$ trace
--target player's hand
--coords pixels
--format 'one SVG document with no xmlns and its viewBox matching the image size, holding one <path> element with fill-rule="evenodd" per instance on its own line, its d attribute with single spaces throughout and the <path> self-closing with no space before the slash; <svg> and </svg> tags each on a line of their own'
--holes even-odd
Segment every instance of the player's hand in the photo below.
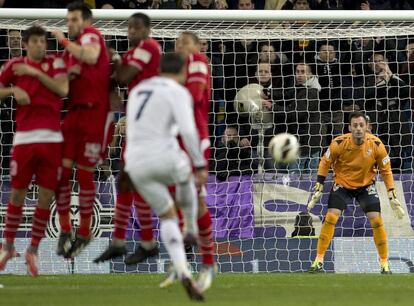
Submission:
<svg viewBox="0 0 414 306">
<path fill-rule="evenodd" d="M 189 0 L 183 0 L 181 6 L 182 9 L 189 9 L 193 8 L 191 6 L 191 4 Z"/>
<path fill-rule="evenodd" d="M 312 195 L 311 199 L 308 203 L 307 207 L 308 211 L 310 211 L 320 199 L 322 195 L 324 185 L 318 182 L 317 182 L 313 188 L 314 192 Z"/>
<path fill-rule="evenodd" d="M 59 30 L 54 30 L 56 31 L 52 31 L 52 36 L 54 36 L 57 40 L 59 43 L 65 39 L 66 39 L 66 38 L 63 32 Z"/>
<path fill-rule="evenodd" d="M 390 205 L 393 211 L 396 218 L 401 219 L 405 216 L 405 214 L 404 210 L 401 205 L 400 201 L 397 199 L 395 190 L 391 190 L 389 191 L 388 192 L 388 196 L 390 201 Z"/>
<path fill-rule="evenodd" d="M 30 98 L 27 92 L 19 87 L 15 86 L 14 88 L 13 86 L 13 93 L 16 100 L 19 105 L 26 105 L 30 104 Z"/>
<path fill-rule="evenodd" d="M 246 138 L 242 138 L 240 141 L 240 145 L 243 147 L 251 147 L 251 142 Z"/>
<path fill-rule="evenodd" d="M 208 172 L 207 170 L 203 168 L 204 169 L 199 169 L 195 171 L 195 181 L 197 189 L 198 189 L 205 185 L 207 181 L 208 177 Z"/>
<path fill-rule="evenodd" d="M 14 66 L 13 64 L 12 71 L 13 71 L 15 75 L 19 76 L 26 75 L 36 77 L 39 73 L 40 71 L 37 69 L 29 65 L 25 64 L 15 64 Z"/>
</svg>

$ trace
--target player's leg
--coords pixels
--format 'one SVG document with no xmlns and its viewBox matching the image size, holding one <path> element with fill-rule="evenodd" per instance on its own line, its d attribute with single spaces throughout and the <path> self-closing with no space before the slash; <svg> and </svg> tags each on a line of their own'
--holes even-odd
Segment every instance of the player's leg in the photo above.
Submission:
<svg viewBox="0 0 414 306">
<path fill-rule="evenodd" d="M 373 232 L 373 236 L 374 240 L 380 260 L 380 266 L 382 274 L 391 274 L 391 272 L 388 261 L 388 243 L 387 234 L 385 229 L 383 220 L 381 214 L 381 210 L 379 198 L 374 184 L 360 190 L 362 191 L 357 195 L 357 200 L 363 210 L 366 214 L 371 224 Z"/>
<path fill-rule="evenodd" d="M 10 172 L 12 184 L 11 196 L 7 207 L 6 218 L 4 233 L 4 240 L 2 248 L 0 250 L 0 271 L 5 269 L 7 262 L 17 254 L 14 247 L 14 242 L 16 234 L 22 219 L 23 209 L 27 188 L 31 181 L 34 171 L 34 166 L 33 158 L 35 153 L 32 145 L 21 145 L 13 147 L 12 159 L 10 163 Z"/>
<path fill-rule="evenodd" d="M 115 209 L 114 225 L 114 229 L 112 237 L 112 242 L 110 246 L 98 257 L 93 261 L 96 263 L 103 262 L 126 254 L 127 252 L 125 244 L 126 232 L 130 216 L 131 206 L 133 199 L 133 194 L 131 190 L 131 184 L 127 175 L 124 170 L 124 163 L 122 160 L 120 170 L 118 178 L 118 191 Z"/>
<path fill-rule="evenodd" d="M 136 189 L 142 196 L 145 201 L 150 204 L 160 219 L 160 235 L 173 263 L 174 269 L 191 299 L 202 300 L 203 296 L 191 279 L 191 273 L 188 267 L 184 247 L 183 237 L 178 225 L 178 220 L 174 204 L 166 186 L 162 183 L 152 179 L 149 173 L 145 171 L 140 172 L 139 171 L 132 171 L 132 180 Z M 151 173 L 158 178 L 157 173 Z"/>
<path fill-rule="evenodd" d="M 139 193 L 135 192 L 133 198 L 134 196 L 134 203 L 135 207 L 136 217 L 140 225 L 140 236 L 141 240 L 134 252 L 126 257 L 124 262 L 128 265 L 135 264 L 142 262 L 151 257 L 158 256 L 159 250 L 157 243 L 154 238 L 153 230 L 152 209 L 146 202 Z"/>
<path fill-rule="evenodd" d="M 317 247 L 317 255 L 308 272 L 314 273 L 323 271 L 323 263 L 325 254 L 330 244 L 333 237 L 336 224 L 342 212 L 346 207 L 347 203 L 352 200 L 352 196 L 346 189 L 341 186 L 334 184 L 333 188 L 330 194 L 328 202 L 328 210 L 323 223 L 318 240 Z"/>
</svg>

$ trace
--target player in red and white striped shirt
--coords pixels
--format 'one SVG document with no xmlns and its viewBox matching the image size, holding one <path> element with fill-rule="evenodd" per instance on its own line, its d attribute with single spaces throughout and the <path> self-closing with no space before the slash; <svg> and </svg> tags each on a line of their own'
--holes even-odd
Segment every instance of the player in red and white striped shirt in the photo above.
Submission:
<svg viewBox="0 0 414 306">
<path fill-rule="evenodd" d="M 142 81 L 150 78 L 159 74 L 159 68 L 161 53 L 161 49 L 159 44 L 156 40 L 149 37 L 150 31 L 150 18 L 146 15 L 142 13 L 136 13 L 131 16 L 128 21 L 128 37 L 131 48 L 123 57 L 113 56 L 114 60 L 115 80 L 122 86 L 128 85 L 129 91 Z M 123 157 L 125 145 L 124 142 L 121 157 L 122 163 L 118 180 L 118 186 L 119 188 L 115 210 L 114 227 L 113 238 L 111 246 L 106 249 L 94 262 L 99 263 L 126 254 L 125 240 L 126 234 L 126 230 L 128 225 L 133 197 L 135 200 L 136 211 L 140 212 L 140 205 L 148 206 L 139 194 L 132 195 L 130 183 L 123 169 Z M 145 240 L 145 236 L 143 237 L 145 242 L 140 247 L 145 247 L 150 251 L 156 245 L 151 233 L 151 237 Z M 143 226 L 152 228 L 152 220 L 150 211 Z M 158 248 L 157 250 L 149 255 L 153 256 L 158 255 Z M 129 258 L 128 256 L 125 263 L 128 263 Z"/>
<path fill-rule="evenodd" d="M 67 40 L 61 31 L 53 32 L 59 43 L 65 47 L 64 57 L 68 66 L 68 70 L 71 74 L 68 109 L 63 126 L 64 141 L 63 152 L 63 168 L 57 196 L 57 207 L 61 229 L 57 250 L 57 254 L 67 258 L 76 256 L 89 244 L 91 237 L 90 227 L 96 191 L 93 176 L 96 166 L 106 158 L 108 142 L 113 130 L 113 118 L 109 101 L 110 65 L 109 57 L 104 40 L 100 32 L 92 26 L 92 13 L 86 4 L 74 2 L 68 6 L 67 22 L 69 35 L 76 38 L 74 42 Z M 80 223 L 75 239 L 72 244 L 70 213 L 70 206 L 71 188 L 69 183 L 72 176 L 72 169 L 76 163 L 77 170 L 77 180 L 79 184 L 79 201 Z"/>
<path fill-rule="evenodd" d="M 22 218 L 23 206 L 27 190 L 34 175 L 39 189 L 38 202 L 33 216 L 32 235 L 31 242 L 25 255 L 28 271 L 33 276 L 38 276 L 37 257 L 37 251 L 49 219 L 50 212 L 49 207 L 58 183 L 58 177 L 61 167 L 63 137 L 61 132 L 60 121 L 62 102 L 61 98 L 68 94 L 69 85 L 65 63 L 60 57 L 46 55 L 46 32 L 43 28 L 34 26 L 24 32 L 23 41 L 24 46 L 27 51 L 27 56 L 15 58 L 9 61 L 3 68 L 0 75 L 0 99 L 13 94 L 17 103 L 16 118 L 16 133 L 14 138 L 12 158 L 10 165 L 10 171 L 12 183 L 11 197 L 8 204 L 4 234 L 5 242 L 0 252 L 0 271 L 4 269 L 8 260 L 15 256 L 14 243 L 15 236 Z"/>
</svg>

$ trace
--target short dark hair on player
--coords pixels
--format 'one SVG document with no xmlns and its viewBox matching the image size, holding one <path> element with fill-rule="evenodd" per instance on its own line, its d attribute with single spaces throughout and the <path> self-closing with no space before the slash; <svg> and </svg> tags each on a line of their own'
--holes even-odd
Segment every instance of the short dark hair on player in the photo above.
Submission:
<svg viewBox="0 0 414 306">
<path fill-rule="evenodd" d="M 160 72 L 162 73 L 179 74 L 182 70 L 185 64 L 185 60 L 184 57 L 177 53 L 167 53 L 161 56 L 160 65 Z"/>
<path fill-rule="evenodd" d="M 367 117 L 364 113 L 359 111 L 355 111 L 355 112 L 350 113 L 349 118 L 349 123 L 351 123 L 352 119 L 361 117 L 364 118 L 364 119 L 367 125 L 369 123 Z"/>
<path fill-rule="evenodd" d="M 199 38 L 194 32 L 188 31 L 184 31 L 179 35 L 186 35 L 191 37 L 194 42 L 194 43 L 199 44 Z"/>
<path fill-rule="evenodd" d="M 130 19 L 134 19 L 142 21 L 142 22 L 146 28 L 150 28 L 150 24 L 151 20 L 149 16 L 143 13 L 136 13 L 132 15 L 131 14 Z"/>
<path fill-rule="evenodd" d="M 28 42 L 31 36 L 42 36 L 46 37 L 47 36 L 47 32 L 42 27 L 38 26 L 32 26 L 24 31 L 22 37 L 22 41 L 26 43 Z"/>
<path fill-rule="evenodd" d="M 92 19 L 92 12 L 90 8 L 87 4 L 82 1 L 75 1 L 77 2 L 73 2 L 68 5 L 67 8 L 69 12 L 77 11 L 81 11 L 82 15 L 82 18 L 85 20 Z"/>
</svg>

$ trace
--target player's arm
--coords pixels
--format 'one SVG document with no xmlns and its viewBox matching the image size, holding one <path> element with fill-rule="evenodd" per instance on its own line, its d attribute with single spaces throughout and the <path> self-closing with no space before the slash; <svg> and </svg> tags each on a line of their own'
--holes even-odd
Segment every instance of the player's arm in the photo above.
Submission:
<svg viewBox="0 0 414 306">
<path fill-rule="evenodd" d="M 21 63 L 23 64 L 17 64 L 13 65 L 13 71 L 17 76 L 28 75 L 38 79 L 41 83 L 51 91 L 55 93 L 61 97 L 66 97 L 69 91 L 69 82 L 68 77 L 66 73 L 59 74 L 54 77 L 48 75 L 39 69 L 29 65 Z"/>
<path fill-rule="evenodd" d="M 324 183 L 332 164 L 334 163 L 339 153 L 340 148 L 336 140 L 333 140 L 328 149 L 322 157 L 319 164 L 317 176 L 317 181 L 314 187 L 314 192 L 307 206 L 308 210 L 311 210 L 320 199 L 322 195 Z"/>
<path fill-rule="evenodd" d="M 14 74 L 12 69 L 14 65 L 10 62 L 3 66 L 0 73 L 0 99 L 2 99 L 13 95 L 19 105 L 26 105 L 30 103 L 30 98 L 26 91 L 19 87 L 15 86 L 9 87 L 13 84 Z"/>
<path fill-rule="evenodd" d="M 200 145 L 198 135 L 195 124 L 193 113 L 192 103 L 190 95 L 186 93 L 174 100 L 175 103 L 170 106 L 173 112 L 174 118 L 177 124 L 179 129 L 179 133 L 184 143 L 186 149 L 190 156 L 197 171 L 199 181 L 200 180 L 207 180 L 207 172 L 205 169 L 206 165 L 206 161 L 200 149 Z M 202 185 L 206 182 L 198 181 L 198 185 Z"/>
<path fill-rule="evenodd" d="M 388 192 L 388 197 L 390 201 L 390 205 L 395 215 L 398 219 L 402 219 L 404 217 L 405 213 L 396 195 L 394 182 L 393 175 L 391 167 L 390 159 L 383 143 L 381 142 L 377 149 L 376 156 L 376 160 L 377 166 L 380 172 L 383 179 Z"/>
<path fill-rule="evenodd" d="M 208 85 L 207 83 L 209 70 L 208 69 L 208 64 L 203 61 L 195 61 L 190 63 L 188 68 L 189 74 L 188 79 L 186 87 L 189 91 L 195 103 L 202 101 L 206 86 Z"/>
<path fill-rule="evenodd" d="M 121 59 L 122 58 L 114 56 L 113 59 L 114 67 L 113 65 L 114 73 L 114 77 L 117 82 L 120 86 L 125 86 L 131 82 L 135 77 L 137 74 L 141 72 L 141 68 L 137 66 L 128 64 L 123 64 Z"/>
<path fill-rule="evenodd" d="M 93 33 L 86 33 L 82 35 L 81 40 L 81 45 L 78 44 L 67 39 L 61 31 L 55 31 L 51 33 L 56 37 L 56 38 L 61 45 L 65 47 L 65 49 L 77 59 L 82 62 L 92 65 L 96 64 L 98 60 L 101 51 L 101 47 L 99 43 L 99 39 L 97 35 Z"/>
</svg>

